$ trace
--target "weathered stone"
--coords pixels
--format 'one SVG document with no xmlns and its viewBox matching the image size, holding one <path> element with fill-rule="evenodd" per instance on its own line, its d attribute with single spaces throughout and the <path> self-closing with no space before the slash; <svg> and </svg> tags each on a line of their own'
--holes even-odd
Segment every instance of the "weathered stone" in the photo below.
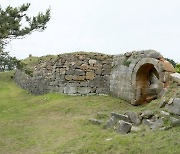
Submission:
<svg viewBox="0 0 180 154">
<path fill-rule="evenodd" d="M 73 87 L 67 86 L 64 88 L 64 93 L 67 94 L 73 94 L 77 93 L 77 87 Z"/>
<path fill-rule="evenodd" d="M 96 125 L 100 125 L 103 124 L 104 121 L 95 119 L 90 119 L 89 121 L 94 124 Z"/>
<path fill-rule="evenodd" d="M 173 114 L 180 115 L 180 98 L 175 98 L 174 97 L 173 102 L 172 104 L 167 104 L 165 107 L 169 112 Z"/>
<path fill-rule="evenodd" d="M 144 111 L 141 113 L 141 117 L 145 119 L 149 119 L 150 118 L 154 115 L 153 111 L 147 110 L 145 111 Z"/>
<path fill-rule="evenodd" d="M 180 84 L 180 74 L 178 73 L 172 73 L 174 74 L 170 74 L 171 78 L 176 82 Z"/>
<path fill-rule="evenodd" d="M 94 72 L 86 72 L 86 79 L 89 80 L 93 80 L 96 75 Z"/>
<path fill-rule="evenodd" d="M 92 66 L 98 62 L 94 59 L 90 59 L 89 62 L 90 65 Z"/>
<path fill-rule="evenodd" d="M 156 52 L 151 52 L 149 55 L 149 57 L 153 58 L 158 59 L 162 57 L 160 53 Z"/>
<path fill-rule="evenodd" d="M 78 81 L 84 81 L 85 80 L 85 76 L 73 75 L 73 80 Z"/>
<path fill-rule="evenodd" d="M 80 69 L 75 69 L 74 74 L 74 75 L 83 76 L 85 75 L 85 71 L 84 71 Z"/>
<path fill-rule="evenodd" d="M 132 126 L 131 128 L 131 132 L 137 132 L 142 130 L 138 127 Z"/>
<path fill-rule="evenodd" d="M 116 131 L 119 133 L 126 134 L 130 132 L 132 127 L 132 124 L 124 121 L 123 120 L 119 120 L 117 123 Z"/>
<path fill-rule="evenodd" d="M 78 93 L 83 94 L 89 94 L 91 92 L 91 88 L 89 87 L 78 87 L 78 91 L 77 89 Z"/>
<path fill-rule="evenodd" d="M 118 119 L 116 117 L 112 116 L 107 122 L 104 126 L 105 129 L 110 128 L 114 126 L 115 126 L 116 122 L 117 124 Z"/>
<path fill-rule="evenodd" d="M 171 114 L 169 112 L 161 111 L 160 113 L 163 115 L 168 116 Z"/>
<path fill-rule="evenodd" d="M 174 127 L 180 126 L 180 118 L 169 117 L 171 118 L 169 119 L 171 123 L 171 126 Z"/>
<path fill-rule="evenodd" d="M 73 79 L 73 75 L 65 75 L 65 79 L 69 81 Z"/>
<path fill-rule="evenodd" d="M 66 75 L 74 75 L 75 71 L 76 70 L 67 70 L 66 73 Z"/>
<path fill-rule="evenodd" d="M 124 120 L 122 121 L 130 122 L 130 118 L 126 115 L 116 113 L 112 112 L 111 115 L 112 116 L 113 116 L 119 120 Z"/>
<path fill-rule="evenodd" d="M 142 122 L 142 124 L 146 125 L 150 127 L 154 124 L 153 123 L 150 119 L 143 119 Z"/>
<path fill-rule="evenodd" d="M 89 68 L 88 64 L 83 64 L 79 67 L 81 68 L 79 69 L 86 70 Z"/>
<path fill-rule="evenodd" d="M 164 122 L 162 119 L 163 118 L 161 118 L 157 119 L 155 122 L 154 121 L 150 127 L 153 131 L 154 130 L 158 129 L 163 126 Z"/>
<path fill-rule="evenodd" d="M 109 90 L 108 88 L 96 88 L 96 93 L 99 94 L 108 94 Z"/>
<path fill-rule="evenodd" d="M 137 126 L 137 125 L 141 124 L 141 119 L 137 113 L 132 111 L 129 111 L 124 114 L 127 115 L 129 118 L 131 123 L 132 123 Z"/>
</svg>

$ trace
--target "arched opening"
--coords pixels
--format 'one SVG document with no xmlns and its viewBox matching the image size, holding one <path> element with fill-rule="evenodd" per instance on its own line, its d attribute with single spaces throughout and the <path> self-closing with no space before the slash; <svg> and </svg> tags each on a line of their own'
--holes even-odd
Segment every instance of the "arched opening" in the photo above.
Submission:
<svg viewBox="0 0 180 154">
<path fill-rule="evenodd" d="M 147 103 L 156 98 L 157 98 L 158 90 L 159 74 L 155 68 L 153 64 L 147 63 L 143 65 L 138 69 L 136 76 L 136 98 L 137 104 L 140 104 Z"/>
</svg>

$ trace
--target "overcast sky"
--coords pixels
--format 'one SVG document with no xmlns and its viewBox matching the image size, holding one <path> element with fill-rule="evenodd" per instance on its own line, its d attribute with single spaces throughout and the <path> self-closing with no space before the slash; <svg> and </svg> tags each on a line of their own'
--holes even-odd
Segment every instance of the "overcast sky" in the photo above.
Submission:
<svg viewBox="0 0 180 154">
<path fill-rule="evenodd" d="M 0 4 L 3 8 L 9 5 L 17 6 L 27 2 L 31 3 L 31 6 L 28 12 L 29 16 L 36 15 L 39 11 L 44 12 L 49 7 L 51 7 L 51 19 L 47 26 L 47 28 L 43 33 L 36 32 L 22 40 L 13 40 L 7 48 L 12 54 L 18 58 L 26 58 L 30 53 L 34 56 L 40 56 L 50 54 L 59 54 L 67 52 L 84 51 L 99 52 L 109 54 L 118 54 L 136 50 L 142 50 L 153 49 L 158 51 L 165 57 L 171 58 L 177 62 L 180 62 L 180 0 L 44 0 L 40 1 L 34 0 L 0 0 Z"/>
</svg>

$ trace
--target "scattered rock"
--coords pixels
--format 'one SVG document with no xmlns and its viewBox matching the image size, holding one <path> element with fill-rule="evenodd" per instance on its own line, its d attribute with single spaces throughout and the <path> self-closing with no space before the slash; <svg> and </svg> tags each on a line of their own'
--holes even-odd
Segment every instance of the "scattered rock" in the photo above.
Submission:
<svg viewBox="0 0 180 154">
<path fill-rule="evenodd" d="M 117 131 L 119 133 L 126 134 L 130 132 L 132 127 L 132 124 L 124 121 L 123 120 L 119 120 L 117 124 L 116 132 Z"/>
<path fill-rule="evenodd" d="M 131 129 L 132 132 L 137 132 L 141 130 L 139 127 L 132 126 Z"/>
<path fill-rule="evenodd" d="M 105 129 L 113 127 L 117 122 L 118 120 L 116 117 L 112 116 L 107 122 L 104 126 Z"/>
<path fill-rule="evenodd" d="M 130 122 L 130 120 L 128 116 L 126 115 L 115 113 L 114 112 L 110 114 L 112 115 L 110 116 L 113 116 L 119 120 L 123 120 L 127 122 Z"/>
<path fill-rule="evenodd" d="M 141 124 L 141 119 L 137 113 L 132 111 L 129 111 L 124 114 L 127 115 L 129 118 L 131 123 L 132 123 L 137 126 L 137 125 Z"/>
<path fill-rule="evenodd" d="M 104 121 L 95 119 L 90 119 L 89 121 L 94 124 L 97 125 L 102 125 L 100 124 L 104 123 Z"/>
<path fill-rule="evenodd" d="M 168 116 L 171 114 L 169 112 L 161 111 L 160 113 L 163 115 Z"/>
<path fill-rule="evenodd" d="M 174 98 L 172 104 L 167 104 L 165 107 L 169 112 L 173 114 L 180 115 L 180 98 Z"/>
<path fill-rule="evenodd" d="M 174 127 L 180 126 L 180 118 L 176 119 L 178 118 L 170 117 L 171 126 Z"/>
<path fill-rule="evenodd" d="M 172 73 L 174 74 L 170 74 L 171 78 L 176 82 L 179 84 L 180 84 L 180 74 L 178 73 Z"/>
<path fill-rule="evenodd" d="M 150 118 L 154 115 L 153 111 L 147 110 L 145 111 L 144 111 L 141 113 L 141 117 L 145 119 L 149 119 Z"/>
<path fill-rule="evenodd" d="M 143 124 L 150 127 L 154 124 L 153 123 L 150 119 L 143 119 L 142 121 L 142 125 Z"/>
<path fill-rule="evenodd" d="M 157 119 L 155 122 L 153 122 L 150 128 L 153 130 L 159 129 L 159 128 L 163 126 L 164 122 L 162 118 Z"/>
</svg>

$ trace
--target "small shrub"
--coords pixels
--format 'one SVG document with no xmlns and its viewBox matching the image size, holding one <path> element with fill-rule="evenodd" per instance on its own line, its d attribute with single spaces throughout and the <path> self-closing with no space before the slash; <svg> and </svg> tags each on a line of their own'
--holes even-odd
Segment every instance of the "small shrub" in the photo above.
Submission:
<svg viewBox="0 0 180 154">
<path fill-rule="evenodd" d="M 132 61 L 125 60 L 123 63 L 123 65 L 129 67 L 129 66 L 131 62 Z"/>
</svg>

